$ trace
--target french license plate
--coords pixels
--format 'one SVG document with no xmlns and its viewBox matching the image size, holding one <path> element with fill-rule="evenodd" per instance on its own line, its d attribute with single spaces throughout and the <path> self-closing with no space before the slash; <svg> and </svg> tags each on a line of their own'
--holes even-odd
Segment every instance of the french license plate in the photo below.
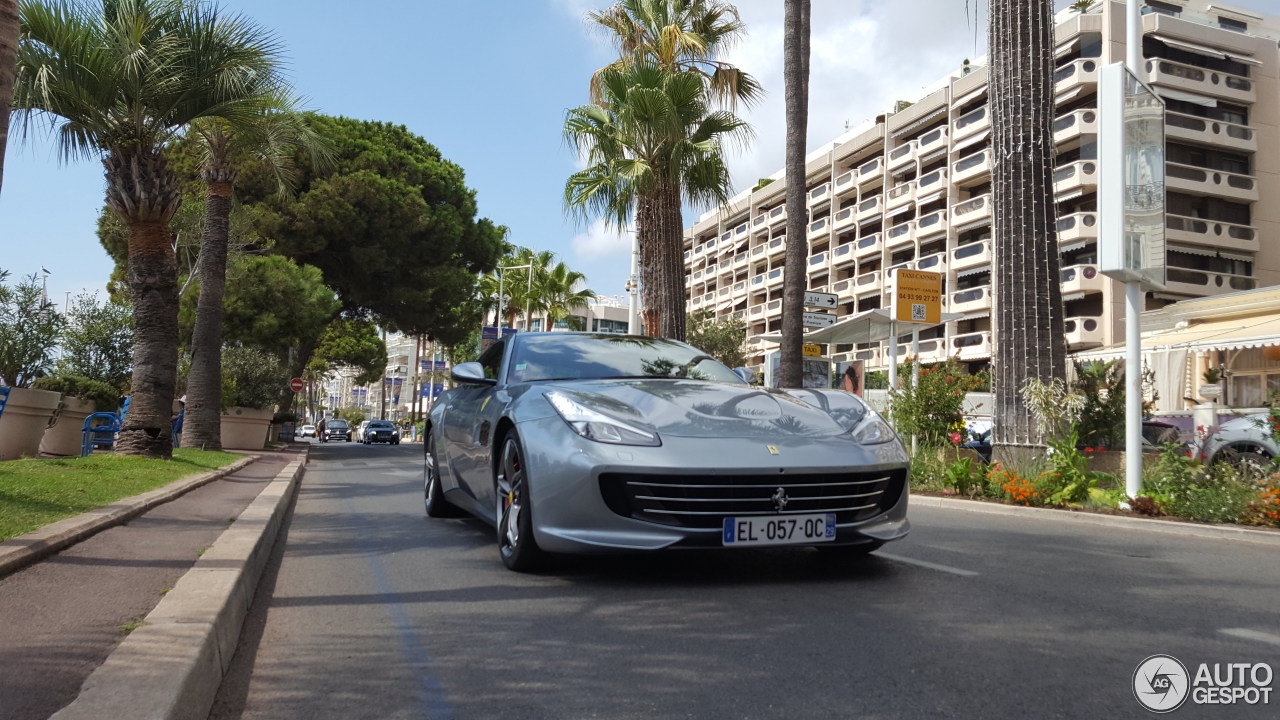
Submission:
<svg viewBox="0 0 1280 720">
<path fill-rule="evenodd" d="M 722 541 L 724 546 L 753 546 L 809 543 L 834 541 L 836 537 L 836 516 L 833 512 L 779 516 L 725 517 L 723 523 Z"/>
</svg>

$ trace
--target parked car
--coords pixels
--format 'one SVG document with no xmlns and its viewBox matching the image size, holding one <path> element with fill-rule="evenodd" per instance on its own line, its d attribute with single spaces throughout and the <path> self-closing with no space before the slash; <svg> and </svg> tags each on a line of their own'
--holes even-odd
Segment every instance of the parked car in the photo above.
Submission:
<svg viewBox="0 0 1280 720">
<path fill-rule="evenodd" d="M 1177 427 L 1160 421 L 1149 420 L 1142 423 L 1143 452 L 1158 452 L 1168 443 L 1180 443 L 1180 435 Z M 961 447 L 974 450 L 984 462 L 991 462 L 992 444 L 991 440 L 992 428 L 988 428 L 972 435 L 972 439 L 960 445 Z"/>
<path fill-rule="evenodd" d="M 352 438 L 350 425 L 345 420 L 339 419 L 334 419 L 326 421 L 326 430 L 327 440 L 341 440 L 345 442 L 350 442 Z"/>
<path fill-rule="evenodd" d="M 358 425 L 354 433 L 354 438 L 356 442 L 363 442 L 365 429 L 367 428 L 371 421 L 365 420 Z"/>
<path fill-rule="evenodd" d="M 361 424 L 364 428 L 362 435 L 364 444 L 385 443 L 398 445 L 400 441 L 400 431 L 392 422 L 384 420 L 377 420 Z"/>
<path fill-rule="evenodd" d="M 908 534 L 908 453 L 887 423 L 857 396 L 835 389 L 775 389 L 749 386 L 739 374 L 687 344 L 657 338 L 585 333 L 534 333 L 503 337 L 475 361 L 454 366 L 451 377 L 459 384 L 435 402 L 424 432 L 424 498 L 427 515 L 438 518 L 468 512 L 494 526 L 500 555 L 506 567 L 520 572 L 536 568 L 548 553 L 597 553 L 615 551 L 656 551 L 667 548 L 747 548 L 778 545 L 815 546 L 853 554 L 867 553 Z"/>
<path fill-rule="evenodd" d="M 316 426 L 313 424 L 304 424 L 299 431 L 299 437 L 316 437 Z"/>
<path fill-rule="evenodd" d="M 1268 413 L 1263 412 L 1238 417 L 1218 425 L 1199 443 L 1198 452 L 1208 464 L 1223 462 L 1257 468 L 1260 474 L 1265 472 L 1272 460 L 1280 454 L 1280 446 L 1272 436 Z"/>
</svg>

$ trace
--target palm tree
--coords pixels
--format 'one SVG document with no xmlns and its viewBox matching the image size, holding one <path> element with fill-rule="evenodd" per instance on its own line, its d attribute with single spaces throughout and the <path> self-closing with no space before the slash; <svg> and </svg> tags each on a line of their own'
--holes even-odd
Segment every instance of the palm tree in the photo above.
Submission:
<svg viewBox="0 0 1280 720">
<path fill-rule="evenodd" d="M 575 308 L 584 308 L 596 296 L 593 290 L 581 287 L 586 278 L 582 273 L 568 269 L 564 262 L 558 262 L 553 266 L 548 267 L 549 262 L 538 266 L 534 279 L 534 293 L 531 305 L 532 309 L 545 313 L 547 329 L 551 329 L 558 322 L 569 316 Z"/>
<path fill-rule="evenodd" d="M 702 77 L 709 97 L 723 107 L 733 109 L 740 101 L 749 106 L 764 92 L 754 77 L 717 57 L 720 50 L 729 48 L 746 30 L 734 5 L 714 0 L 621 0 L 604 11 L 588 13 L 588 20 L 611 32 L 620 57 L 608 67 L 620 67 L 639 60 L 655 63 L 666 72 L 694 72 Z M 591 98 L 597 105 L 603 101 L 600 83 L 604 68 L 592 75 Z"/>
<path fill-rule="evenodd" d="M 16 68 L 16 59 L 21 27 L 17 0 L 0 0 L 0 190 L 3 184 L 3 164 L 7 143 L 10 113 Z"/>
<path fill-rule="evenodd" d="M 803 297 L 807 284 L 806 259 L 808 255 L 807 228 L 808 221 L 805 160 L 807 137 L 809 70 L 810 0 L 785 0 L 784 63 L 787 132 L 786 139 L 786 188 L 785 203 L 787 212 L 782 317 L 782 336 L 779 361 L 779 387 L 802 387 Z"/>
<path fill-rule="evenodd" d="M 165 158 L 163 147 L 192 122 L 212 116 L 243 123 L 254 115 L 253 107 L 242 100 L 260 94 L 264 78 L 276 74 L 280 46 L 272 36 L 242 16 L 224 14 L 215 7 L 186 0 L 102 0 L 99 5 L 73 1 L 45 3 L 23 0 L 20 7 L 24 31 L 20 44 L 14 104 L 25 124 L 37 118 L 48 119 L 64 157 L 100 156 L 106 169 L 106 204 L 128 227 L 128 278 L 134 310 L 135 335 L 132 401 L 117 447 L 120 453 L 168 458 L 172 452 L 169 427 L 176 382 L 178 346 L 178 277 L 169 224 L 181 202 L 178 179 Z"/>
<path fill-rule="evenodd" d="M 703 76 L 690 72 L 668 72 L 646 60 L 603 70 L 599 79 L 603 102 L 569 110 L 564 127 L 566 139 L 586 161 L 588 167 L 567 179 L 564 197 L 566 209 L 586 216 L 601 215 L 609 226 L 623 228 L 633 213 L 640 252 L 640 280 L 646 330 L 651 334 L 683 340 L 685 317 L 682 202 L 717 204 L 728 200 L 729 178 L 723 159 L 722 142 L 726 139 L 743 139 L 751 133 L 748 125 L 728 110 L 710 111 L 704 101 Z"/>
<path fill-rule="evenodd" d="M 229 238 L 229 223 L 234 187 L 241 162 L 250 159 L 261 160 L 275 175 L 279 191 L 284 195 L 293 189 L 292 161 L 297 151 L 302 151 L 322 165 L 331 161 L 329 144 L 315 133 L 297 108 L 299 103 L 278 87 L 264 86 L 259 97 L 245 100 L 257 110 L 248 122 L 235 123 L 219 118 L 203 118 L 192 123 L 189 135 L 196 140 L 205 156 L 201 174 L 207 189 L 206 209 L 198 266 L 200 291 L 192 339 L 183 444 L 208 450 L 221 450 L 220 435 L 222 384 L 221 362 L 223 305 Z"/>
<path fill-rule="evenodd" d="M 990 96 L 993 156 L 993 233 L 995 248 L 997 328 L 998 340 L 993 365 L 993 383 L 999 419 L 994 436 L 997 457 L 1005 453 L 1000 449 L 1039 446 L 1045 441 L 1019 393 L 1030 377 L 1045 381 L 1065 376 L 1066 355 L 1052 178 L 1054 151 L 1051 130 L 1054 112 L 1053 81 L 1053 13 L 1051 0 L 990 0 L 989 9 Z"/>
</svg>

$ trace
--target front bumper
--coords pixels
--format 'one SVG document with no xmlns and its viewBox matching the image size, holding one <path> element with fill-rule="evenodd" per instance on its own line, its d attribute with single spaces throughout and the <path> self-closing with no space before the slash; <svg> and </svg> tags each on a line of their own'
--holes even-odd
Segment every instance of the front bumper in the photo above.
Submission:
<svg viewBox="0 0 1280 720">
<path fill-rule="evenodd" d="M 899 442 L 863 447 L 844 437 L 777 438 L 768 442 L 756 439 L 663 437 L 661 447 L 620 446 L 594 442 L 577 436 L 557 417 L 529 421 L 518 426 L 525 456 L 535 537 L 540 547 L 551 552 L 582 553 L 722 546 L 721 515 L 705 515 L 689 527 L 636 509 L 634 497 L 620 501 L 613 487 L 629 478 L 644 477 L 661 484 L 714 486 L 748 484 L 756 502 L 778 488 L 788 488 L 798 502 L 783 512 L 823 511 L 814 504 L 807 510 L 795 488 L 808 484 L 799 476 L 862 480 L 873 476 L 893 479 L 864 489 L 880 488 L 880 496 L 849 503 L 877 502 L 875 509 L 838 514 L 836 541 L 820 545 L 843 545 L 896 540 L 908 534 L 908 456 Z M 734 507 L 724 514 L 776 515 L 770 503 L 751 513 L 741 509 L 749 505 L 713 502 L 708 507 Z"/>
</svg>

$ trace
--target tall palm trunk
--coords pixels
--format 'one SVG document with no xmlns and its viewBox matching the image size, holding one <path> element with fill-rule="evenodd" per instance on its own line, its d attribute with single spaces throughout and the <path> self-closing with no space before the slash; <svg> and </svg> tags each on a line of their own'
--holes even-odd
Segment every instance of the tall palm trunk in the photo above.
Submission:
<svg viewBox="0 0 1280 720">
<path fill-rule="evenodd" d="M 191 347 L 192 357 L 189 373 L 183 443 L 187 446 L 210 450 L 221 450 L 220 433 L 222 382 L 221 362 L 223 307 L 229 239 L 229 222 L 236 171 L 230 163 L 211 160 L 201 173 L 207 187 L 206 217 L 201 242 L 199 265 L 200 290 Z"/>
<path fill-rule="evenodd" d="M 640 248 L 640 282 L 645 330 L 648 336 L 685 340 L 685 302 L 683 260 L 683 230 L 679 187 L 660 175 L 654 187 L 640 197 L 637 206 L 636 227 Z"/>
<path fill-rule="evenodd" d="M 784 71 L 786 114 L 786 208 L 787 212 L 782 325 L 778 382 L 780 387 L 797 388 L 802 386 L 803 295 L 807 287 L 806 259 L 808 254 L 805 157 L 807 138 L 809 63 L 809 0 L 785 0 Z"/>
<path fill-rule="evenodd" d="M 17 0 L 0 0 L 0 190 L 3 184 L 3 169 L 8 133 L 10 113 L 15 78 L 17 49 L 20 33 L 20 20 Z"/>
<path fill-rule="evenodd" d="M 181 203 L 177 180 L 159 149 L 111 148 L 104 158 L 107 184 L 106 203 L 126 223 L 128 230 L 128 260 L 127 275 L 132 297 L 135 331 L 130 408 L 119 436 L 117 453 L 169 459 L 172 453 L 171 422 L 177 372 L 178 298 L 177 267 L 169 224 Z"/>
<path fill-rule="evenodd" d="M 993 231 L 995 247 L 997 339 L 993 371 L 997 418 L 994 440 L 998 455 L 1011 456 L 1020 447 L 1040 446 L 1044 441 L 1019 394 L 1028 378 L 1048 379 L 1064 377 L 1066 356 L 1052 177 L 1055 149 L 1051 132 L 1054 108 L 1052 73 L 1053 17 L 1051 0 L 992 0 L 989 9 L 990 87 L 993 151 Z"/>
</svg>

